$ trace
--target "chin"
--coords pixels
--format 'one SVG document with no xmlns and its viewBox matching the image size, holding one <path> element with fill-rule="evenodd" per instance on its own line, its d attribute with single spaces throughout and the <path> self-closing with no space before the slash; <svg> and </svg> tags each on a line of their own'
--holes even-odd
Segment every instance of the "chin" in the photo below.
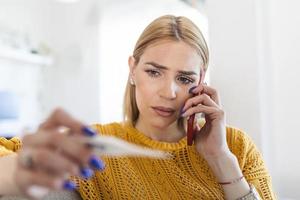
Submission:
<svg viewBox="0 0 300 200">
<path fill-rule="evenodd" d="M 174 122 L 177 123 L 177 119 L 173 120 L 175 119 L 171 120 L 169 118 L 169 120 L 158 118 L 156 118 L 150 121 L 151 125 L 157 128 L 163 129 L 167 128 L 173 124 Z"/>
</svg>

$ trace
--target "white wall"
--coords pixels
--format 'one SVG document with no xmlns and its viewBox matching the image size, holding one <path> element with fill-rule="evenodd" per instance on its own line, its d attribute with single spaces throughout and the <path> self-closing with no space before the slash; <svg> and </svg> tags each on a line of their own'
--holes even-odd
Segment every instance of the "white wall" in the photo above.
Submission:
<svg viewBox="0 0 300 200">
<path fill-rule="evenodd" d="M 271 135 L 274 137 L 276 146 L 276 181 L 279 187 L 280 185 L 279 192 L 287 196 L 295 197 L 296 199 L 300 199 L 299 181 L 300 179 L 300 157 L 298 154 L 300 151 L 300 147 L 299 143 L 300 139 L 299 131 L 300 109 L 299 105 L 300 99 L 300 92 L 299 94 L 300 82 L 299 76 L 300 74 L 300 58 L 299 54 L 300 50 L 300 16 L 299 12 L 300 6 L 300 2 L 295 0 L 285 1 L 274 0 L 270 2 L 270 44 L 274 73 L 273 77 L 274 81 L 274 112 L 274 135 Z"/>
<path fill-rule="evenodd" d="M 89 123 L 91 123 L 99 120 L 99 111 L 98 107 L 99 103 L 99 64 L 98 60 L 99 52 L 98 46 L 99 34 L 98 29 L 100 20 L 91 18 L 95 8 L 96 10 L 98 5 L 96 1 L 80 1 L 79 3 L 63 6 L 59 4 L 43 4 L 42 12 L 48 11 L 47 17 L 48 23 L 43 20 L 39 23 L 42 24 L 44 31 L 50 24 L 50 35 L 46 34 L 47 39 L 54 48 L 57 61 L 53 68 L 46 69 L 45 74 L 45 87 L 50 93 L 44 93 L 45 110 L 48 111 L 57 106 L 62 106 L 74 115 Z M 54 11 L 55 17 L 52 16 Z"/>
<path fill-rule="evenodd" d="M 298 141 L 300 140 L 296 125 L 299 120 L 299 108 L 297 104 L 300 99 L 298 90 L 300 83 L 298 76 L 300 72 L 298 64 L 300 60 L 298 53 L 300 49 L 300 18 L 299 9 L 300 1 L 259 0 L 255 1 L 249 0 L 239 1 L 235 0 L 223 1 L 210 0 L 206 2 L 206 9 L 208 16 L 211 47 L 211 84 L 219 89 L 226 112 L 228 123 L 239 127 L 246 131 L 255 141 L 264 156 L 271 173 L 275 190 L 280 199 L 289 198 L 300 199 L 300 192 L 298 188 L 300 162 Z"/>
<path fill-rule="evenodd" d="M 257 43 L 255 13 L 255 5 L 253 0 L 246 0 L 244 1 L 207 1 L 207 9 L 210 33 L 211 66 L 211 84 L 219 90 L 224 108 L 227 114 L 227 120 L 230 125 L 238 126 L 250 134 L 256 142 L 261 147 L 259 93 L 256 92 L 259 90 L 259 74 L 257 54 Z"/>
<path fill-rule="evenodd" d="M 0 63 L 0 88 L 3 90 L 10 90 L 15 92 L 20 101 L 20 115 L 18 121 L 9 121 L 9 123 L 0 123 L 3 129 L 0 131 L 10 130 L 12 134 L 19 133 L 23 126 L 33 127 L 41 117 L 41 107 L 39 104 L 40 93 L 39 93 L 41 81 L 41 75 L 42 67 L 34 64 L 25 63 L 15 60 L 11 60 L 1 56 Z M 26 6 L 19 4 L 15 1 L 4 1 L 6 0 L 0 2 L 0 25 L 1 31 L 12 31 L 16 34 L 21 31 L 24 35 L 31 32 L 33 37 L 39 40 L 38 36 L 36 23 L 34 21 L 36 17 L 30 12 Z"/>
<path fill-rule="evenodd" d="M 100 17 L 96 16 L 99 2 L 92 0 L 81 1 L 73 4 L 62 4 L 55 1 L 45 0 L 44 1 L 34 0 L 21 1 L 15 0 L 2 0 L 0 3 L 0 25 L 9 27 L 13 29 L 21 31 L 30 35 L 32 39 L 38 42 L 44 42 L 52 49 L 52 53 L 55 58 L 54 65 L 41 68 L 42 72 L 42 78 L 41 87 L 43 91 L 40 95 L 40 105 L 35 105 L 41 107 L 40 120 L 47 116 L 49 111 L 55 107 L 60 106 L 89 123 L 94 122 L 99 120 L 99 76 L 98 71 L 99 67 L 98 58 L 99 53 L 98 46 L 99 34 L 98 30 Z"/>
<path fill-rule="evenodd" d="M 17 96 L 19 104 L 19 120 L 10 120 L 0 121 L 0 136 L 5 133 L 5 136 L 9 136 L 17 134 L 25 127 L 29 128 L 35 126 L 36 126 L 36 122 L 40 117 L 40 107 L 36 106 L 39 102 L 39 94 L 38 92 L 40 88 L 41 67 L 36 65 L 22 63 L 1 58 L 0 61 L 0 90 L 8 91 L 12 91 Z"/>
</svg>

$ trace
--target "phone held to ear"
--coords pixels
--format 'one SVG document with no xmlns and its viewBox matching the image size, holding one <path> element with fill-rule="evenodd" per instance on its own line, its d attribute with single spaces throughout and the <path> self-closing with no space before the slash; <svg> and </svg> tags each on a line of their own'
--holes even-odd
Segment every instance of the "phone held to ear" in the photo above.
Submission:
<svg viewBox="0 0 300 200">
<path fill-rule="evenodd" d="M 195 139 L 196 133 L 196 129 L 194 128 L 195 114 L 194 114 L 190 116 L 187 122 L 187 143 L 189 146 L 193 145 Z M 205 76 L 205 73 L 202 67 L 200 73 L 200 78 L 199 83 L 198 85 L 202 84 Z M 201 91 L 199 94 L 193 95 L 193 97 L 194 97 L 201 94 Z"/>
</svg>

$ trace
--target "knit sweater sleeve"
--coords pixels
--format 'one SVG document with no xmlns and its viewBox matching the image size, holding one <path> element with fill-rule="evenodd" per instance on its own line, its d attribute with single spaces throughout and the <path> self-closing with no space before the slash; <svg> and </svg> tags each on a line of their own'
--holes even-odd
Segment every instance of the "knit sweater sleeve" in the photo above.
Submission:
<svg viewBox="0 0 300 200">
<path fill-rule="evenodd" d="M 19 139 L 16 137 L 13 138 L 9 140 L 5 138 L 1 137 L 0 138 L 0 157 L 3 156 L 5 156 L 13 153 L 18 151 L 21 147 L 22 146 L 21 143 L 20 139 Z"/>
<path fill-rule="evenodd" d="M 259 151 L 253 141 L 248 135 L 241 131 L 237 129 L 229 127 L 227 130 L 227 138 L 229 147 L 236 156 L 238 158 L 239 164 L 242 170 L 243 174 L 248 182 L 254 186 L 260 195 L 262 199 L 266 200 L 270 200 L 277 199 L 272 188 L 271 178 L 267 169 L 261 153 Z"/>
</svg>

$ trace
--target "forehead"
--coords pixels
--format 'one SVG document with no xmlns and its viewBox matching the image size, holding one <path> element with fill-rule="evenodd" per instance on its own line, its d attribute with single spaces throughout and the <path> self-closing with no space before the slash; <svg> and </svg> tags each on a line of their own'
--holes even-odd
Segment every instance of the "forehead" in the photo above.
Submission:
<svg viewBox="0 0 300 200">
<path fill-rule="evenodd" d="M 182 70 L 192 70 L 196 72 L 200 72 L 200 68 L 203 64 L 201 57 L 197 52 L 195 48 L 192 47 L 188 44 L 184 42 L 180 41 L 161 41 L 148 46 L 145 50 L 140 60 L 142 63 L 152 61 L 167 67 L 171 69 Z"/>
</svg>

